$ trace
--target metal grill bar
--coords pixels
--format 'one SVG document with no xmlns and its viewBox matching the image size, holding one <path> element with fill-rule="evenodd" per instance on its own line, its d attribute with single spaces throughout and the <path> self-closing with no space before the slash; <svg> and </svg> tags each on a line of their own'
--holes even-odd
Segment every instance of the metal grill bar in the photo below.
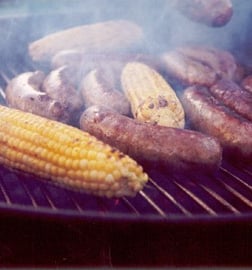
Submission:
<svg viewBox="0 0 252 270">
<path fill-rule="evenodd" d="M 154 181 L 151 179 L 148 180 L 156 187 L 154 188 L 156 188 L 169 200 L 177 206 L 185 215 L 190 216 L 191 216 L 191 214 L 187 209 L 186 211 L 185 207 L 180 204 L 173 196 L 168 193 L 168 191 L 167 191 L 160 186 Z"/>
<path fill-rule="evenodd" d="M 237 214 L 241 213 L 233 206 L 227 201 L 222 197 L 219 195 L 214 191 L 203 185 L 201 185 L 212 197 L 218 201 L 228 209 L 232 212 L 236 214 Z"/>
</svg>

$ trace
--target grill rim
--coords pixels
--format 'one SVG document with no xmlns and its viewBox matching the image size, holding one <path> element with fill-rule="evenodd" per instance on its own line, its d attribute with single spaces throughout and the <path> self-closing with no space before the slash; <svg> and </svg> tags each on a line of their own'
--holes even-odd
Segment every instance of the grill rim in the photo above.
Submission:
<svg viewBox="0 0 252 270">
<path fill-rule="evenodd" d="M 78 212 L 73 210 L 67 209 L 58 209 L 54 210 L 43 207 L 35 208 L 32 206 L 26 206 L 14 204 L 8 205 L 5 203 L 0 202 L 0 213 L 9 216 L 26 218 L 31 218 L 47 220 L 68 221 L 91 222 L 104 223 L 108 222 L 117 223 L 127 223 L 160 224 L 166 225 L 173 224 L 187 224 L 189 225 L 204 224 L 243 223 L 247 223 L 251 224 L 252 220 L 252 213 L 245 213 L 235 214 L 231 213 L 225 214 L 220 214 L 213 216 L 206 214 L 194 214 L 190 216 L 187 216 L 179 214 L 172 214 L 164 217 L 160 215 L 152 214 L 137 215 L 131 214 L 114 213 L 110 212 L 105 215 L 98 215 L 97 212 L 93 211 Z"/>
<path fill-rule="evenodd" d="M 8 194 L 10 191 L 4 184 L 5 180 L 2 179 L 3 173 L 1 179 L 1 190 L 7 193 L 7 200 L 0 202 L 0 213 L 5 215 L 37 218 L 68 221 L 72 220 L 84 221 L 86 222 L 92 220 L 96 222 L 110 222 L 117 223 L 126 222 L 156 224 L 194 224 L 198 223 L 203 224 L 212 223 L 235 222 L 252 222 L 252 211 L 246 212 L 241 211 L 224 213 L 218 212 L 214 215 L 207 212 L 201 213 L 197 213 L 189 212 L 189 215 L 182 213 L 172 213 L 163 208 L 163 204 L 157 203 L 157 207 L 161 207 L 161 211 L 163 211 L 164 215 L 160 214 L 155 208 L 151 209 L 156 213 L 141 212 L 143 211 L 129 212 L 123 212 L 107 210 L 106 212 L 102 212 L 101 209 L 90 210 L 82 209 L 80 211 L 76 205 L 74 209 L 59 207 L 36 205 L 32 203 L 27 204 L 17 203 L 12 201 L 8 201 Z M 17 177 L 16 181 L 20 182 L 20 185 L 24 188 L 23 192 L 28 192 L 28 198 L 32 201 L 37 199 L 30 192 L 30 181 L 38 182 L 38 186 L 42 189 L 42 193 L 46 189 L 55 188 L 65 193 L 71 199 L 75 199 L 76 194 L 82 194 L 82 192 L 71 189 L 53 182 L 35 177 L 33 175 L 15 170 L 13 170 L 0 166 L 0 170 L 3 169 L 8 173 L 14 173 L 14 177 Z M 134 201 L 130 202 L 129 200 L 129 204 L 134 207 L 137 206 Z M 144 196 L 139 195 L 142 199 L 147 200 L 143 197 L 148 195 L 143 191 Z M 156 204 L 155 199 L 150 196 L 152 203 Z M 50 199 L 54 205 L 54 199 L 48 194 Z M 124 200 L 129 198 L 120 198 L 122 204 Z M 25 178 L 19 179 L 19 175 Z"/>
</svg>

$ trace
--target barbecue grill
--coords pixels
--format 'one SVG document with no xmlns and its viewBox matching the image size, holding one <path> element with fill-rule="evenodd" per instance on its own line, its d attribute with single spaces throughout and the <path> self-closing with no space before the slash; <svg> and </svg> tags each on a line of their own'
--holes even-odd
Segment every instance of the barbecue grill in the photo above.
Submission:
<svg viewBox="0 0 252 270">
<path fill-rule="evenodd" d="M 251 229 L 252 225 L 252 163 L 232 162 L 225 157 L 219 169 L 215 174 L 193 172 L 192 174 L 180 175 L 153 166 L 146 169 L 151 179 L 143 190 L 133 198 L 110 199 L 97 197 L 55 185 L 44 179 L 38 179 L 31 175 L 20 172 L 14 172 L 0 166 L 0 213 L 1 217 L 0 230 L 0 264 L 9 265 L 103 265 L 107 266 L 120 265 L 146 265 L 150 266 L 177 265 L 246 265 L 252 263 L 250 254 L 252 239 Z M 133 2 L 123 1 L 116 5 L 103 2 L 103 13 L 88 2 L 75 1 L 83 6 L 83 10 L 67 5 L 67 0 L 62 3 L 57 11 L 51 9 L 58 7 L 46 1 L 40 1 L 40 5 L 24 1 L 22 7 L 15 1 L 4 1 L 0 4 L 3 11 L 1 18 L 2 30 L 0 76 L 0 103 L 4 105 L 4 90 L 10 79 L 22 72 L 43 68 L 32 62 L 27 55 L 27 44 L 41 35 L 54 30 L 88 22 L 94 19 L 107 19 L 124 16 L 142 23 L 148 14 L 152 19 L 156 17 L 159 25 L 165 25 L 166 15 L 159 17 L 160 7 L 164 5 L 162 0 L 148 13 L 151 4 L 136 3 L 136 6 L 144 6 L 142 15 L 138 16 L 136 10 L 132 8 Z M 157 43 L 153 43 L 147 48 L 150 53 L 164 48 L 165 44 L 157 44 L 162 39 L 158 36 L 165 33 L 164 29 L 158 33 L 156 28 L 146 32 L 149 36 L 155 35 Z M 243 53 L 250 53 L 245 46 Z M 244 36 L 238 41 L 242 44 Z M 236 13 L 240 11 L 238 4 Z M 235 51 L 238 56 L 242 53 Z M 126 8 L 127 12 L 121 12 Z"/>
</svg>

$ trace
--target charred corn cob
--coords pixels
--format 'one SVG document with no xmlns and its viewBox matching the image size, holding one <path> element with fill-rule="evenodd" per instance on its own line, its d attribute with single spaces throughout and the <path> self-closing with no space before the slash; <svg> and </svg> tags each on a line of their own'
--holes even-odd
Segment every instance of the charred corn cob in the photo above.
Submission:
<svg viewBox="0 0 252 270">
<path fill-rule="evenodd" d="M 69 50 L 76 49 L 87 53 L 94 52 L 108 52 L 121 50 L 130 48 L 137 45 L 142 40 L 143 34 L 141 27 L 131 21 L 123 20 L 116 20 L 110 21 L 96 23 L 87 25 L 83 25 L 70 28 L 47 35 L 29 44 L 29 53 L 32 59 L 36 61 L 49 61 L 57 53 L 63 50 Z"/>
<path fill-rule="evenodd" d="M 141 166 L 128 156 L 105 144 L 89 134 L 71 126 L 18 110 L 0 106 L 0 164 L 15 169 L 25 171 L 70 187 L 76 188 L 97 195 L 109 197 L 132 196 L 142 189 L 148 178 Z"/>
<path fill-rule="evenodd" d="M 175 92 L 171 87 L 159 73 L 147 65 L 139 62 L 129 62 L 124 68 L 122 72 L 121 79 L 122 87 L 131 104 L 132 113 L 134 117 L 141 121 L 154 123 L 160 125 L 179 128 L 183 128 L 185 123 L 184 110 Z"/>
</svg>

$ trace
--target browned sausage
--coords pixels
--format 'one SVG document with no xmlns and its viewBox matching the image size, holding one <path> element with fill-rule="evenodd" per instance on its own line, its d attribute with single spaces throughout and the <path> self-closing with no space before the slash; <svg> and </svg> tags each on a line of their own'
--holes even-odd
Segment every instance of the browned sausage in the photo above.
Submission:
<svg viewBox="0 0 252 270">
<path fill-rule="evenodd" d="M 130 115 L 131 110 L 129 102 L 123 93 L 116 89 L 113 82 L 113 77 L 110 81 L 110 76 L 107 77 L 103 75 L 102 69 L 94 69 L 89 72 L 83 79 L 80 84 L 80 89 L 84 102 L 85 108 L 89 107 L 93 105 L 99 105 L 107 107 L 117 111 L 121 114 Z"/>
<path fill-rule="evenodd" d="M 164 72 L 181 84 L 186 86 L 196 84 L 207 86 L 211 86 L 215 83 L 217 79 L 217 75 L 215 71 L 209 66 L 201 62 L 183 54 L 175 50 L 168 52 L 161 55 L 161 60 L 164 70 Z"/>
<path fill-rule="evenodd" d="M 49 96 L 46 92 L 42 91 L 42 85 L 44 80 L 46 76 L 43 71 L 35 71 L 33 72 L 26 72 L 18 75 L 11 80 L 8 84 L 5 91 L 6 95 L 6 100 L 9 107 L 20 109 L 20 110 L 33 113 L 47 118 L 59 121 L 64 121 L 67 116 L 63 107 L 61 103 Z"/>
<path fill-rule="evenodd" d="M 233 11 L 232 2 L 229 0 L 174 0 L 176 8 L 183 14 L 192 20 L 214 27 L 219 27 L 224 25 L 228 23 L 233 15 Z"/>
<path fill-rule="evenodd" d="M 224 79 L 219 81 L 214 85 L 210 88 L 210 91 L 213 95 L 227 106 L 238 113 L 239 114 L 244 117 L 251 121 L 252 121 L 252 94 L 247 91 L 243 89 L 237 84 L 233 81 L 229 80 L 224 80 Z"/>
<path fill-rule="evenodd" d="M 222 149 L 218 141 L 211 137 L 195 131 L 190 130 L 173 128 L 145 123 L 140 122 L 134 119 L 119 114 L 104 107 L 92 106 L 87 109 L 82 115 L 80 121 L 81 129 L 87 131 L 102 140 L 126 153 L 140 162 L 156 164 L 167 167 L 172 170 L 177 171 L 200 169 L 207 170 L 216 169 L 220 163 L 222 155 Z"/>
<path fill-rule="evenodd" d="M 65 118 L 63 122 L 70 123 L 74 122 L 79 121 L 80 112 L 81 112 L 83 108 L 83 101 L 81 95 L 77 90 L 77 88 L 75 85 L 75 74 L 73 74 L 71 69 L 66 66 L 61 67 L 51 71 L 46 77 L 43 82 L 42 88 L 50 97 L 59 102 L 64 110 Z"/>
<path fill-rule="evenodd" d="M 224 152 L 233 158 L 244 158 L 251 162 L 252 154 L 252 123 L 244 119 L 233 113 L 226 107 L 210 94 L 207 88 L 200 86 L 193 86 L 186 89 L 183 94 L 182 100 L 186 114 L 195 129 L 215 137 L 219 140 L 223 147 Z"/>
<path fill-rule="evenodd" d="M 241 83 L 242 88 L 243 87 L 248 91 L 252 93 L 252 75 L 249 75 L 244 78 L 243 79 Z"/>
<path fill-rule="evenodd" d="M 237 64 L 235 59 L 233 55 L 229 52 L 218 48 L 202 46 L 182 46 L 184 47 L 177 48 L 176 51 L 192 59 L 210 67 L 216 74 L 219 78 L 230 79 L 234 79 L 237 69 Z"/>
</svg>

